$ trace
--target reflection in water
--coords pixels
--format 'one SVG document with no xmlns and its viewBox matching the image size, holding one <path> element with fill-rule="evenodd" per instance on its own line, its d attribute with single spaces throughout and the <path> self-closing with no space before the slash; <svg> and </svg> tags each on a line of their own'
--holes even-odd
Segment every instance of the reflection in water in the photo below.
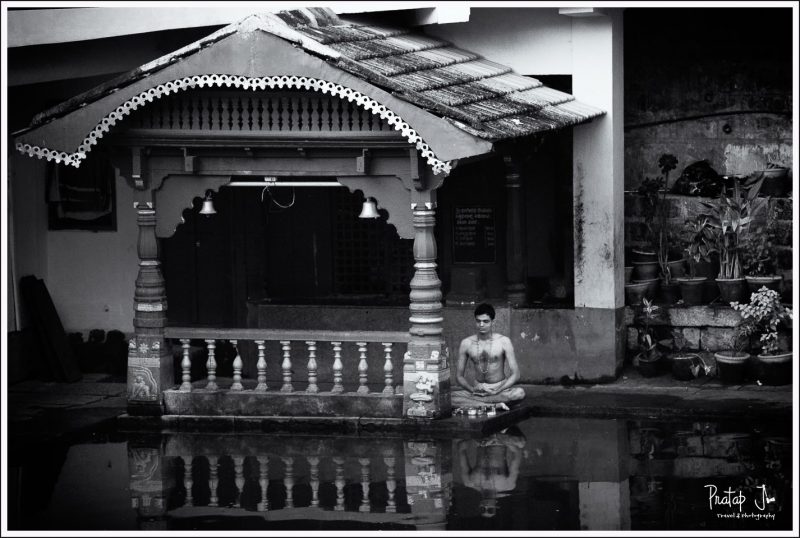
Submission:
<svg viewBox="0 0 800 538">
<path fill-rule="evenodd" d="M 261 529 L 368 530 L 551 529 L 624 530 L 705 529 L 791 529 L 792 449 L 787 430 L 708 422 L 683 423 L 536 417 L 496 434 L 480 439 L 404 439 L 400 438 L 174 434 L 116 437 L 114 442 L 79 444 L 57 450 L 68 451 L 55 486 L 46 499 L 29 494 L 36 489 L 25 482 L 25 476 L 42 477 L 25 469 L 37 462 L 11 462 L 11 474 L 19 483 L 9 491 L 23 493 L 10 503 L 12 528 L 29 529 L 256 530 Z M 742 512 L 761 514 L 760 518 L 730 519 L 731 507 L 709 505 L 707 484 L 715 485 L 720 494 L 730 487 L 746 499 Z M 124 490 L 131 494 L 124 506 L 115 501 Z"/>
<path fill-rule="evenodd" d="M 463 485 L 479 491 L 481 495 L 479 512 L 482 517 L 495 517 L 497 508 L 497 499 L 504 497 L 516 489 L 522 455 L 527 440 L 518 428 L 509 429 L 479 440 L 458 440 L 456 444 L 459 464 L 461 468 L 461 481 Z M 470 464 L 470 458 L 474 463 Z M 474 454 L 471 459 L 470 453 Z"/>
</svg>

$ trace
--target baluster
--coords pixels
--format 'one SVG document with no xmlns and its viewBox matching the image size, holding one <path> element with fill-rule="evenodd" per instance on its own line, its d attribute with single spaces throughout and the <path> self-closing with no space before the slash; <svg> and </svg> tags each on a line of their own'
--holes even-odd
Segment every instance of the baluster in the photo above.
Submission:
<svg viewBox="0 0 800 538">
<path fill-rule="evenodd" d="M 208 350 L 208 357 L 206 365 L 207 369 L 207 376 L 208 382 L 206 386 L 206 390 L 217 390 L 218 388 L 216 381 L 216 370 L 217 364 L 215 358 L 215 342 L 214 338 L 209 340 L 205 340 Z"/>
<path fill-rule="evenodd" d="M 258 378 L 257 376 L 258 383 L 255 389 L 256 392 L 267 392 L 266 375 L 265 344 L 265 340 L 255 340 L 258 348 L 258 360 L 257 364 Z"/>
<path fill-rule="evenodd" d="M 344 474 L 344 467 L 343 469 L 344 462 L 343 458 L 335 457 L 333 461 L 335 465 L 335 481 L 337 500 L 334 510 L 339 511 L 345 510 L 344 501 L 345 501 L 344 490 L 345 483 Z"/>
<path fill-rule="evenodd" d="M 365 394 L 369 393 L 369 389 L 367 386 L 367 378 L 368 364 L 366 359 L 367 343 L 365 342 L 357 342 L 358 350 L 360 354 L 360 360 L 358 365 L 359 379 L 359 383 L 360 385 L 357 390 L 357 393 L 361 394 Z"/>
<path fill-rule="evenodd" d="M 334 356 L 333 369 L 333 374 L 334 384 L 331 390 L 332 393 L 340 393 L 344 391 L 344 388 L 342 383 L 343 375 L 343 365 L 341 359 L 341 342 L 331 342 L 333 349 Z"/>
<path fill-rule="evenodd" d="M 370 462 L 369 458 L 359 458 L 359 462 L 361 466 L 361 475 L 362 497 L 361 504 L 359 507 L 359 512 L 370 512 L 369 490 L 370 486 Z"/>
<path fill-rule="evenodd" d="M 180 391 L 185 392 L 190 392 L 192 387 L 191 382 L 191 369 L 190 352 L 190 339 L 180 339 L 182 346 L 182 359 L 181 363 L 182 373 L 182 383 L 180 387 Z"/>
<path fill-rule="evenodd" d="M 284 486 L 286 490 L 286 508 L 294 508 L 293 497 L 294 477 L 293 468 L 294 457 L 285 457 L 281 459 L 284 462 L 285 466 Z"/>
<path fill-rule="evenodd" d="M 217 487 L 218 489 L 218 456 L 207 456 L 209 464 L 209 482 L 210 494 L 209 507 L 214 507 L 218 506 Z"/>
<path fill-rule="evenodd" d="M 310 465 L 310 485 L 312 489 L 312 495 L 311 506 L 315 507 L 319 506 L 319 500 L 318 496 L 320 483 L 319 480 L 319 471 L 318 466 L 320 461 L 320 457 L 308 457 L 307 459 Z"/>
<path fill-rule="evenodd" d="M 189 506 L 193 506 L 193 499 L 192 495 L 193 481 L 192 473 L 193 463 L 193 459 L 191 456 L 187 456 L 183 458 L 184 460 L 184 485 L 186 492 L 185 505 Z"/>
<path fill-rule="evenodd" d="M 283 385 L 281 388 L 281 392 L 293 392 L 292 377 L 291 369 L 292 367 L 290 353 L 290 341 L 280 341 L 282 346 L 283 354 L 282 370 L 283 376 Z"/>
<path fill-rule="evenodd" d="M 268 467 L 269 461 L 268 456 L 256 456 L 259 463 L 259 483 L 261 491 L 261 501 L 258 505 L 256 510 L 263 512 L 269 510 L 269 503 L 267 494 L 268 492 L 269 478 Z"/>
<path fill-rule="evenodd" d="M 231 391 L 243 391 L 243 386 L 241 382 L 242 377 L 242 373 L 243 363 L 239 353 L 237 340 L 232 340 L 230 341 L 234 348 L 236 354 L 235 358 L 233 362 L 233 382 L 230 388 Z"/>
<path fill-rule="evenodd" d="M 305 392 L 312 393 L 318 393 L 319 391 L 317 384 L 317 374 L 316 351 L 316 341 L 306 341 L 306 345 L 308 346 L 308 361 L 307 365 L 308 375 L 308 386 Z"/>
<path fill-rule="evenodd" d="M 395 473 L 395 457 L 387 457 L 383 459 L 386 466 L 386 484 L 388 493 L 388 497 L 386 511 L 388 513 L 395 513 L 396 509 L 395 492 L 396 488 Z"/>
<path fill-rule="evenodd" d="M 244 474 L 243 469 L 244 457 L 239 455 L 240 456 L 233 456 L 235 475 L 235 484 L 238 492 L 236 500 L 236 507 L 241 509 L 241 504 L 243 489 L 245 482 Z"/>
<path fill-rule="evenodd" d="M 385 355 L 384 373 L 385 379 L 385 387 L 382 392 L 385 395 L 389 396 L 394 395 L 393 378 L 393 366 L 391 356 L 393 344 L 391 343 L 383 343 Z"/>
</svg>

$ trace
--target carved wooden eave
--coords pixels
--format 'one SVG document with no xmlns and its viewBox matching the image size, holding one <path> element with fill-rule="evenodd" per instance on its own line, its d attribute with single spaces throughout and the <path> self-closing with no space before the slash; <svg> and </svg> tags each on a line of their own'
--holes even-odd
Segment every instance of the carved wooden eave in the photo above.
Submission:
<svg viewBox="0 0 800 538">
<path fill-rule="evenodd" d="M 95 145 L 130 113 L 164 96 L 192 88 L 217 87 L 255 91 L 269 89 L 303 89 L 336 95 L 370 111 L 401 133 L 436 174 L 448 175 L 452 161 L 489 153 L 493 143 L 472 135 L 431 113 L 329 63 L 339 53 L 277 22 L 274 16 L 254 15 L 207 38 L 139 68 L 116 81 L 114 85 L 98 88 L 54 108 L 37 118 L 32 126 L 15 134 L 15 145 L 18 150 L 31 156 L 78 166 Z"/>
</svg>

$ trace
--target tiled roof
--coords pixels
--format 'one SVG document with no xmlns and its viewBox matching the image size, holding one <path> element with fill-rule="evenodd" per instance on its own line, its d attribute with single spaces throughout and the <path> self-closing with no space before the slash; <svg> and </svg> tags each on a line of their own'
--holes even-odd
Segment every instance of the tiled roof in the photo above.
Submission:
<svg viewBox="0 0 800 538">
<path fill-rule="evenodd" d="M 544 86 L 539 80 L 517 74 L 512 69 L 434 37 L 413 33 L 408 29 L 361 24 L 344 20 L 328 9 L 312 8 L 269 14 L 258 14 L 223 28 L 203 39 L 129 72 L 37 115 L 26 131 L 49 122 L 194 54 L 237 32 L 264 31 L 285 39 L 341 69 L 389 92 L 396 96 L 443 118 L 465 132 L 488 141 L 496 141 L 579 124 L 604 114 L 603 110 L 576 101 L 572 95 Z"/>
<path fill-rule="evenodd" d="M 278 13 L 281 19 L 299 33 L 338 53 L 337 66 L 391 92 L 396 96 L 423 107 L 443 117 L 458 127 L 478 137 L 490 140 L 501 140 L 574 125 L 604 114 L 602 110 L 576 101 L 572 95 L 544 86 L 539 80 L 514 73 L 510 68 L 483 58 L 476 54 L 453 46 L 448 42 L 432 37 L 413 33 L 406 29 L 381 27 L 344 21 L 328 10 L 312 9 Z"/>
</svg>

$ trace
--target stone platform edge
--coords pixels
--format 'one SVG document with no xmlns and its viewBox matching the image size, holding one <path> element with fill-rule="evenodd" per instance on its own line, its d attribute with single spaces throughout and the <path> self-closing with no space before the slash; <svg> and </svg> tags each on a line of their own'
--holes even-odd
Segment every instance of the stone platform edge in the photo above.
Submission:
<svg viewBox="0 0 800 538">
<path fill-rule="evenodd" d="M 469 418 L 462 416 L 431 420 L 419 419 L 362 417 L 349 416 L 337 417 L 303 416 L 244 416 L 186 415 L 139 416 L 124 413 L 116 418 L 117 430 L 129 433 L 212 433 L 283 434 L 288 433 L 342 435 L 378 434 L 388 436 L 413 434 L 418 436 L 445 437 L 464 435 L 471 437 L 480 437 L 508 428 L 531 415 L 532 406 L 520 405 L 492 417 Z"/>
</svg>

